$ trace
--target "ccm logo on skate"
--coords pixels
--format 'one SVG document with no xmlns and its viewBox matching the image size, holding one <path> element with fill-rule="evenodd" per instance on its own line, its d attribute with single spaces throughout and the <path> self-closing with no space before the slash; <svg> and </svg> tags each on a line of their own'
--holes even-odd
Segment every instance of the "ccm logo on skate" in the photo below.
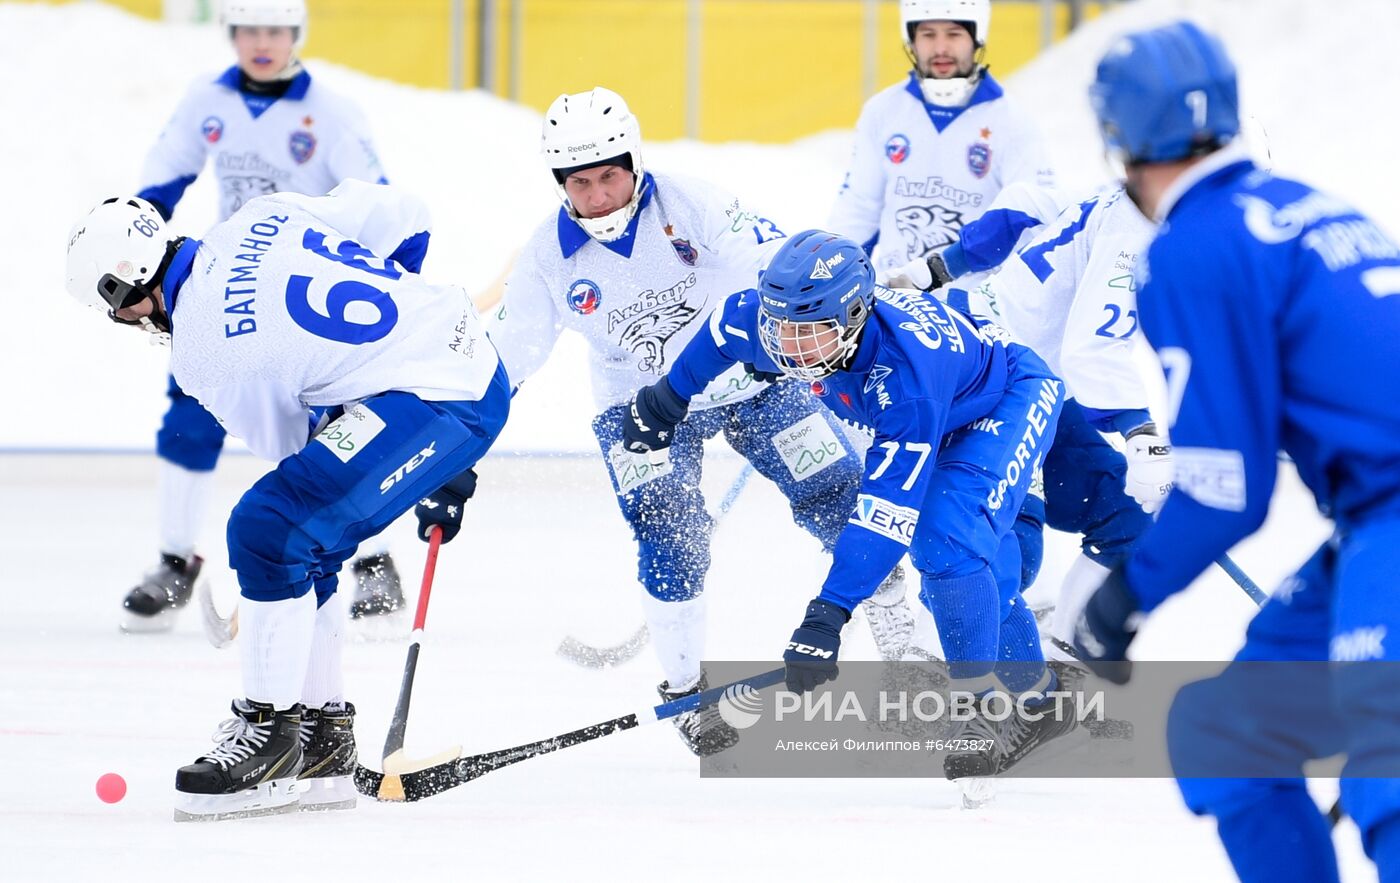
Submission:
<svg viewBox="0 0 1400 883">
<path fill-rule="evenodd" d="M 789 642 L 786 649 L 799 653 L 823 659 L 831 659 L 834 655 L 834 651 L 826 650 L 801 643 L 793 642 Z"/>
<path fill-rule="evenodd" d="M 419 466 L 424 461 L 435 454 L 435 440 L 426 447 L 412 457 L 380 483 L 380 494 L 388 492 L 396 483 Z"/>
<path fill-rule="evenodd" d="M 263 774 L 267 768 L 267 764 L 264 763 L 241 777 L 241 781 L 246 782 Z"/>
</svg>

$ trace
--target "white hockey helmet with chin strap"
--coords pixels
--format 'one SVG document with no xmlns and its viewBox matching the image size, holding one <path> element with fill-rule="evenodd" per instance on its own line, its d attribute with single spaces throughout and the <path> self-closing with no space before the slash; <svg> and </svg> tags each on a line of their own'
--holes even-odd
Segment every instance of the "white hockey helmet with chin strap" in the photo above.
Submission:
<svg viewBox="0 0 1400 883">
<path fill-rule="evenodd" d="M 173 236 L 152 203 L 136 197 L 112 197 L 101 202 L 75 224 L 69 233 L 66 264 L 66 286 L 69 293 L 81 303 L 112 314 L 118 309 L 133 306 L 152 294 L 167 263 Z M 169 326 L 164 311 L 158 309 L 147 330 L 167 331 Z M 148 325 L 147 320 L 137 323 L 123 323 Z"/>
<path fill-rule="evenodd" d="M 598 86 L 589 92 L 559 95 L 545 113 L 542 130 L 542 152 L 554 179 L 556 190 L 569 213 L 590 236 L 600 242 L 614 241 L 624 234 L 639 205 L 645 171 L 642 163 L 640 125 L 620 94 Z M 632 197 L 625 206 L 600 218 L 581 218 L 571 203 L 563 183 L 570 172 L 611 163 L 612 159 L 633 173 L 635 179 Z"/>
<path fill-rule="evenodd" d="M 918 70 L 918 61 L 913 48 L 914 31 L 917 24 L 926 21 L 950 21 L 962 24 L 968 28 L 978 52 L 984 50 L 989 35 L 991 14 L 990 0 L 901 0 L 901 28 L 906 52 Z M 964 105 L 971 97 L 979 82 L 983 71 L 979 54 L 974 61 L 974 69 L 970 76 L 941 79 L 922 77 L 920 83 L 925 99 L 932 104 L 949 107 Z"/>
<path fill-rule="evenodd" d="M 293 60 L 298 56 L 306 40 L 308 20 L 306 0 L 224 0 L 221 7 L 220 22 L 231 38 L 235 26 L 284 26 L 294 28 Z"/>
</svg>

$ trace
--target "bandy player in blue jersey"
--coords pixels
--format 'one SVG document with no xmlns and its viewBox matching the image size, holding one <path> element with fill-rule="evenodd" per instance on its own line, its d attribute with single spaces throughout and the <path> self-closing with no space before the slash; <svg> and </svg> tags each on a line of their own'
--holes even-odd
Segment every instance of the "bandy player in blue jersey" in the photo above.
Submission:
<svg viewBox="0 0 1400 883">
<path fill-rule="evenodd" d="M 1222 675 L 1181 689 L 1172 706 L 1167 735 L 1185 803 L 1197 814 L 1212 815 L 1235 870 L 1243 881 L 1337 881 L 1337 862 L 1326 821 L 1306 790 L 1301 766 L 1307 759 L 1347 753 L 1340 794 L 1383 881 L 1400 881 L 1400 681 L 1400 591 L 1400 358 L 1400 247 L 1372 221 L 1341 200 L 1258 168 L 1240 145 L 1236 72 L 1221 43 L 1192 24 L 1179 23 L 1121 38 L 1100 62 L 1091 95 L 1108 149 L 1124 167 L 1127 194 L 1162 227 L 1139 268 L 1138 310 L 1166 374 L 1176 466 L 1175 487 L 1139 547 L 1077 606 L 1075 648 L 1089 660 L 1122 661 L 1142 617 L 1193 581 L 1214 559 L 1262 526 L 1273 494 L 1279 450 L 1288 454 L 1336 532 L 1280 587 L 1252 621 L 1236 661 Z M 1268 691 L 1238 689 L 1261 660 L 1292 661 L 1289 680 Z M 1240 778 L 1263 757 L 1273 761 L 1265 778 Z M 1122 663 L 1102 669 L 1119 680 L 1130 670 Z"/>
<path fill-rule="evenodd" d="M 811 229 L 791 238 L 777 251 L 754 289 L 730 296 L 711 314 L 708 332 L 693 339 L 662 380 L 637 392 L 623 436 L 629 448 L 642 451 L 666 449 L 694 394 L 737 362 L 811 384 L 837 416 L 874 429 L 855 510 L 835 543 L 831 571 L 785 651 L 788 688 L 804 692 L 836 676 L 842 626 L 906 551 L 921 575 L 921 599 L 934 616 L 956 690 L 978 693 L 1001 689 L 1015 694 L 1052 690 L 1057 677 L 1044 663 L 1034 619 L 1019 592 L 1019 547 L 1011 528 L 1052 438 L 1063 400 L 1062 385 L 1031 350 L 1009 342 L 995 325 L 980 326 L 928 295 L 880 288 L 865 252 L 853 240 Z M 998 731 L 992 750 L 948 758 L 948 775 L 989 775 L 1010 767 L 1036 746 L 1072 730 L 1076 724 L 1047 713 L 1034 722 L 1016 720 Z"/>
</svg>

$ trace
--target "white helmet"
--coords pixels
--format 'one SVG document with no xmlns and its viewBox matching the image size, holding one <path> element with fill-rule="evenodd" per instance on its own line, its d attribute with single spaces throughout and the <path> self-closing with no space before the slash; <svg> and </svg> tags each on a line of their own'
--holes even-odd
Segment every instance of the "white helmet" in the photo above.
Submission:
<svg viewBox="0 0 1400 883">
<path fill-rule="evenodd" d="M 975 44 L 979 47 L 986 45 L 989 32 L 991 12 L 989 0 L 901 0 L 902 37 L 907 42 L 912 42 L 912 29 L 915 24 L 924 21 L 951 21 L 969 24 Z"/>
<path fill-rule="evenodd" d="M 542 135 L 542 151 L 555 180 L 556 189 L 568 212 L 590 236 L 601 242 L 613 241 L 623 235 L 639 204 L 644 175 L 640 146 L 641 140 L 639 123 L 620 95 L 606 88 L 596 87 L 588 93 L 560 94 L 545 113 Z M 627 205 L 601 218 L 588 219 L 579 217 L 569 199 L 563 183 L 569 171 L 603 164 L 607 161 L 625 155 L 635 179 L 633 196 Z"/>
<path fill-rule="evenodd" d="M 141 297 L 149 296 L 166 256 L 172 236 L 156 208 L 144 199 L 113 197 L 101 202 L 74 225 L 69 234 L 66 265 L 66 286 L 69 293 L 81 303 L 108 312 L 137 303 Z"/>
<path fill-rule="evenodd" d="M 306 39 L 308 18 L 305 0 L 223 0 L 220 15 L 220 23 L 232 36 L 232 28 L 239 26 L 285 26 L 295 28 L 293 55 L 298 54 Z"/>
</svg>

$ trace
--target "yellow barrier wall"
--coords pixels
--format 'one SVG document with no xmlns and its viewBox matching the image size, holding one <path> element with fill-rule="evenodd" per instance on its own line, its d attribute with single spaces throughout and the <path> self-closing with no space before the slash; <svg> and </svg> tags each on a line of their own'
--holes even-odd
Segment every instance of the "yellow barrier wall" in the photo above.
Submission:
<svg viewBox="0 0 1400 883">
<path fill-rule="evenodd" d="M 703 0 L 701 14 L 697 135 L 709 141 L 747 140 L 781 142 L 828 129 L 852 126 L 865 96 L 865 4 L 860 0 Z M 521 33 L 512 36 L 512 0 L 463 0 L 463 82 L 467 88 L 477 87 L 477 49 L 480 3 L 493 3 L 497 22 L 495 92 L 543 110 L 558 93 L 605 85 L 623 93 L 643 121 L 647 138 L 672 139 L 687 135 L 688 0 L 518 0 Z M 432 88 L 451 87 L 452 0 L 309 0 L 311 23 L 306 53 L 392 80 Z M 986 62 L 1002 79 L 1040 52 L 1041 4 L 995 1 Z M 876 12 L 876 90 L 901 79 L 910 67 L 902 48 L 897 0 L 881 0 Z M 113 4 L 154 18 L 160 15 L 161 0 L 113 0 Z M 1062 37 L 1068 20 L 1068 8 L 1058 5 L 1055 33 Z M 519 47 L 515 96 L 510 95 L 511 52 Z M 1098 15 L 1101 4 L 1089 3 L 1088 15 Z"/>
</svg>

